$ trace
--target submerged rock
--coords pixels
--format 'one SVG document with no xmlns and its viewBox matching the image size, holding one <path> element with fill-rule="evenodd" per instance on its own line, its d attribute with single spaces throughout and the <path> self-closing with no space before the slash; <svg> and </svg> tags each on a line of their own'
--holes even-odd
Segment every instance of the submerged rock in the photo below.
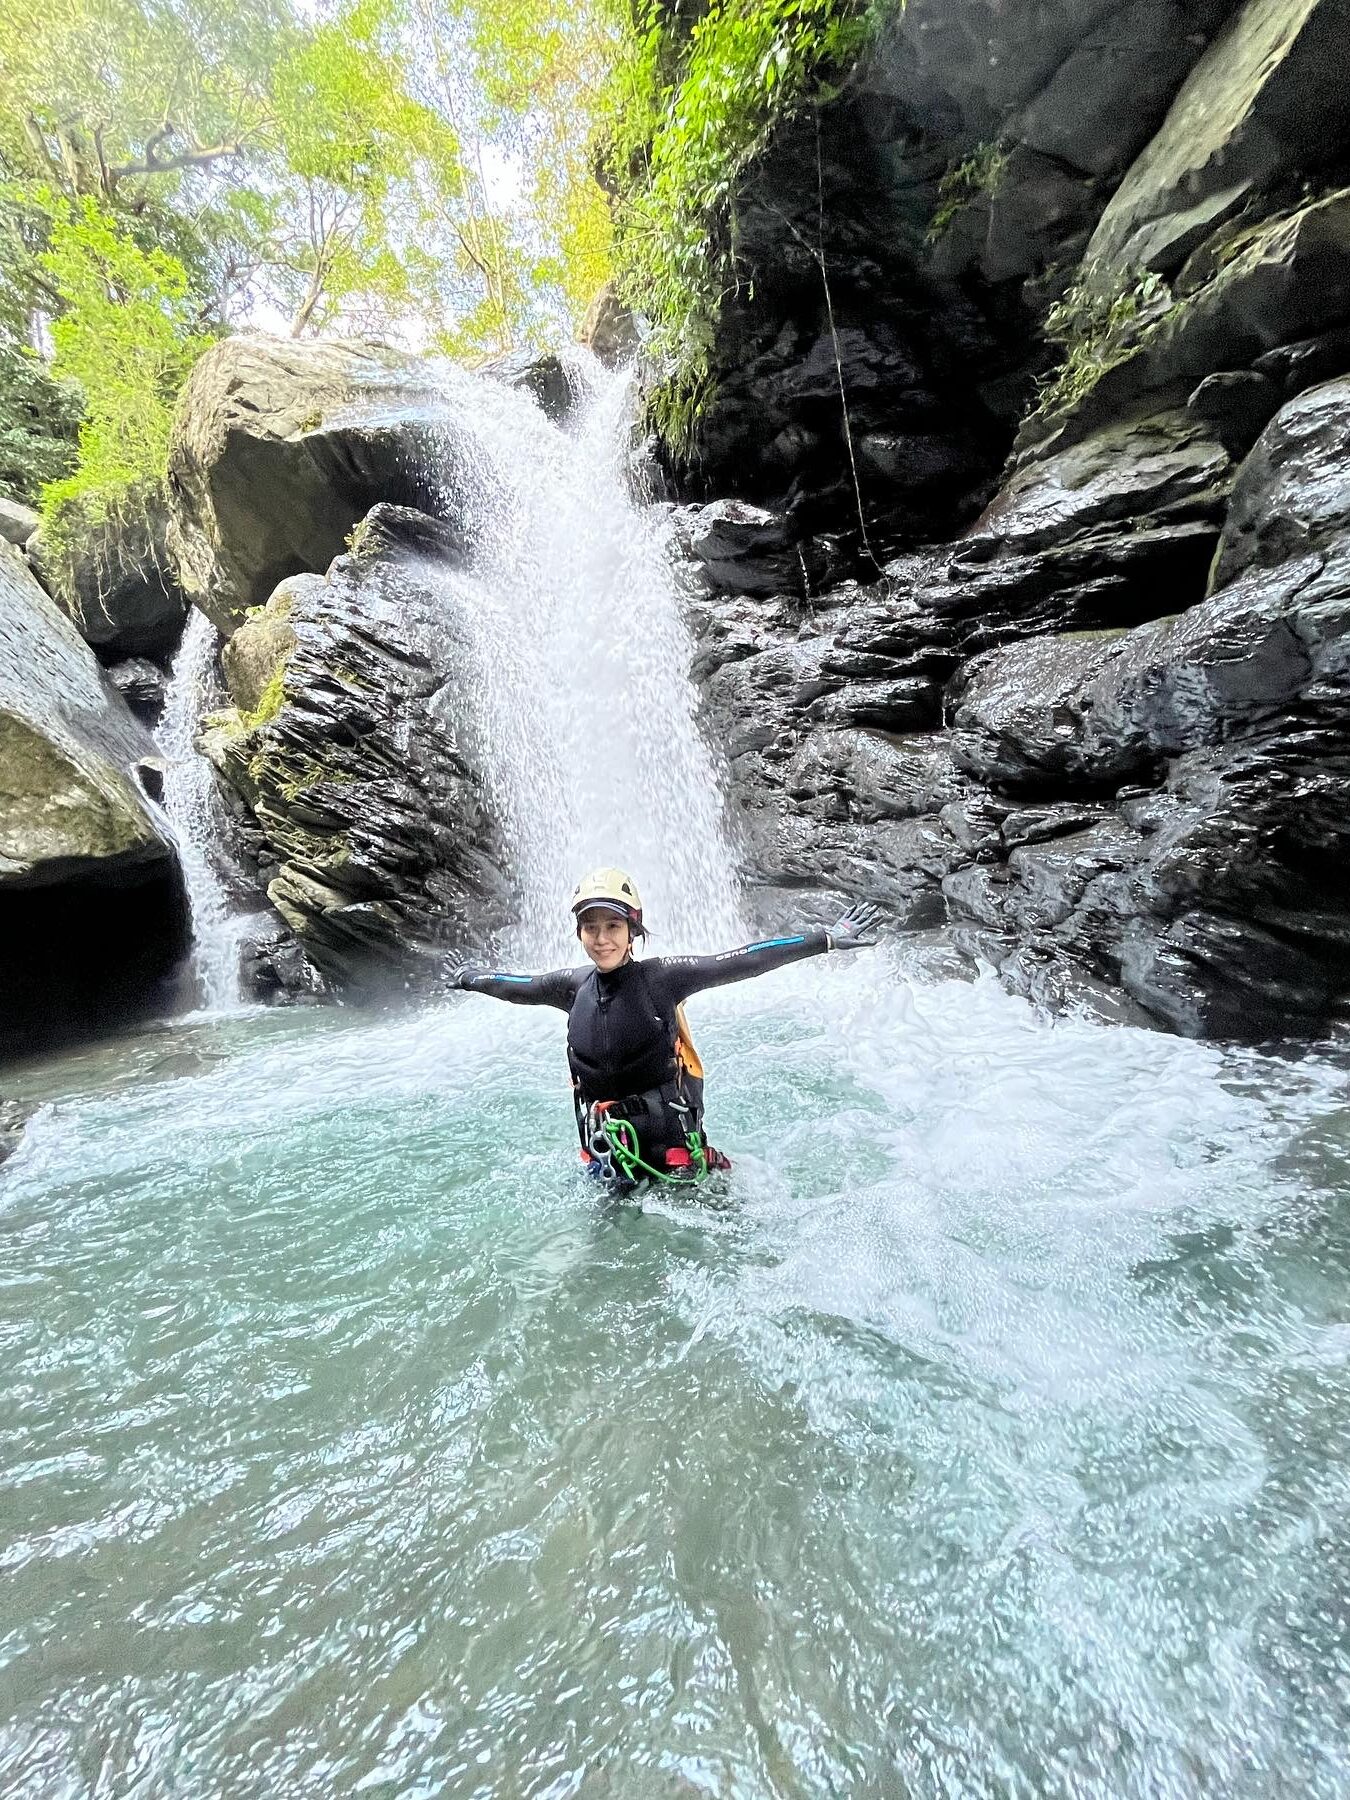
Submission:
<svg viewBox="0 0 1350 1800">
<path fill-rule="evenodd" d="M 278 659 L 263 688 L 262 717 L 228 713 L 207 722 L 201 746 L 248 811 L 266 894 L 316 970 L 340 991 L 364 994 L 433 978 L 450 944 L 485 941 L 503 915 L 509 893 L 498 835 L 468 740 L 465 695 L 471 676 L 462 603 L 446 575 L 459 553 L 454 535 L 419 513 L 384 505 L 375 508 L 324 578 L 297 579 L 280 590 L 284 619 L 270 607 L 248 630 L 266 634 L 283 624 L 293 647 L 271 638 Z M 230 677 L 238 695 L 251 696 L 263 675 L 247 639 Z M 288 985 L 274 947 L 256 957 L 260 980 Z"/>
<path fill-rule="evenodd" d="M 0 1051 L 11 1052 L 35 1042 L 104 1024 L 121 1013 L 147 1010 L 159 1000 L 186 947 L 186 907 L 172 843 L 146 792 L 159 760 L 155 745 L 105 677 L 72 624 L 39 587 L 16 550 L 3 544 L 0 548 L 0 993 Z"/>
</svg>

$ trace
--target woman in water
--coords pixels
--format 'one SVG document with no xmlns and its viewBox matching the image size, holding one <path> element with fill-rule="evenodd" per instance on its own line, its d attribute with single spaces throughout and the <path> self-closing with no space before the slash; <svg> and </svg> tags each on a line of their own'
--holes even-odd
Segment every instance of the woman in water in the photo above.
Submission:
<svg viewBox="0 0 1350 1800">
<path fill-rule="evenodd" d="M 583 1161 L 612 1180 L 696 1180 L 710 1169 L 730 1166 L 709 1144 L 702 1127 L 703 1071 L 688 1032 L 681 1003 L 694 993 L 736 982 L 819 954 L 873 945 L 876 908 L 859 905 L 832 927 L 779 936 L 711 956 L 677 956 L 636 960 L 633 946 L 645 934 L 641 903 L 634 881 L 619 869 L 605 868 L 583 878 L 570 902 L 578 937 L 591 966 L 526 976 L 467 965 L 457 972 L 458 987 L 520 1004 L 554 1006 L 568 1014 L 568 1051 Z"/>
</svg>

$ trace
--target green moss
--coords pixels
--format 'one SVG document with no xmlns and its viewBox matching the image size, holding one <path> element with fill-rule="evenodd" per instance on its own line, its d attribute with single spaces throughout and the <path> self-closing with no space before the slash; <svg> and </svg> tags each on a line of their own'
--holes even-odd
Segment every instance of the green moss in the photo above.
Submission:
<svg viewBox="0 0 1350 1800">
<path fill-rule="evenodd" d="M 253 730 L 269 723 L 277 716 L 285 702 L 284 683 L 286 664 L 282 663 L 275 671 L 260 695 L 257 706 L 250 711 L 241 711 L 240 717 L 246 730 Z"/>
<path fill-rule="evenodd" d="M 992 199 L 999 191 L 1008 164 L 1008 151 L 996 141 L 987 141 L 978 145 L 967 157 L 947 171 L 939 184 L 938 205 L 926 235 L 930 242 L 936 242 L 944 235 L 959 212 L 982 194 Z"/>
</svg>

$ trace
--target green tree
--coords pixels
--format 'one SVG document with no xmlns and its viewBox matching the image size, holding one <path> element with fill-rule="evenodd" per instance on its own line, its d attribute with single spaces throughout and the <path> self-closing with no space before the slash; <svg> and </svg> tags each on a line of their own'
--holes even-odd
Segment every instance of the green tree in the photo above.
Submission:
<svg viewBox="0 0 1350 1800">
<path fill-rule="evenodd" d="M 195 315 L 184 265 L 162 249 L 142 250 L 96 197 L 51 200 L 51 239 L 41 258 L 42 270 L 65 308 L 51 326 L 53 378 L 78 384 L 85 403 L 78 436 L 79 464 L 75 471 L 46 485 L 42 493 L 44 533 L 53 549 L 83 526 L 97 524 L 158 482 L 166 464 L 173 400 L 192 365 L 211 340 L 195 330 Z"/>
</svg>

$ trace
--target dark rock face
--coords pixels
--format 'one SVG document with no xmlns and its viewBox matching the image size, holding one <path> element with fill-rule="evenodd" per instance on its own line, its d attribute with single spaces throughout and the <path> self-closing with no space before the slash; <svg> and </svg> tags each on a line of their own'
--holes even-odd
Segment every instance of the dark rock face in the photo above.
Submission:
<svg viewBox="0 0 1350 1800">
<path fill-rule="evenodd" d="M 169 514 L 162 494 L 156 490 L 142 496 L 119 515 L 90 528 L 69 556 L 52 557 L 39 530 L 28 542 L 27 553 L 35 573 L 105 664 L 139 656 L 167 663 L 181 638 L 187 603 L 173 572 L 167 545 Z"/>
<path fill-rule="evenodd" d="M 1108 1016 L 1198 1035 L 1253 1037 L 1319 1030 L 1350 998 L 1350 907 L 1343 876 L 1350 834 L 1350 540 L 1341 488 L 1350 395 L 1334 382 L 1279 411 L 1237 474 L 1212 595 L 1204 599 L 1204 559 L 1152 594 L 1152 619 L 1055 630 L 1091 603 L 1110 613 L 1128 542 L 1202 528 L 1212 546 L 1232 473 L 1225 454 L 1184 415 L 1115 437 L 1116 457 L 1087 445 L 1018 474 L 974 530 L 947 552 L 903 558 L 872 588 L 842 587 L 809 600 L 705 599 L 697 667 L 716 737 L 727 746 L 734 797 L 756 877 L 767 885 L 876 895 L 908 927 L 945 919 L 957 945 L 998 967 L 1009 986 L 1049 1005 L 1087 1004 Z"/>
<path fill-rule="evenodd" d="M 156 723 L 163 709 L 167 686 L 166 674 L 158 665 L 143 657 L 134 657 L 114 665 L 107 670 L 109 682 L 121 695 L 134 715 L 145 723 L 152 726 Z"/>
<path fill-rule="evenodd" d="M 245 937 L 240 947 L 240 990 L 243 998 L 272 1005 L 287 1005 L 322 999 L 331 992 L 328 984 L 309 960 L 296 937 L 279 921 Z"/>
<path fill-rule="evenodd" d="M 40 522 L 38 513 L 32 508 L 5 495 L 0 495 L 0 536 L 10 543 L 22 547 L 29 542 L 37 530 Z"/>
<path fill-rule="evenodd" d="M 187 909 L 173 847 L 146 797 L 159 763 L 155 745 L 102 674 L 88 646 L 33 578 L 18 551 L 0 545 L 0 994 L 0 1055 L 15 1054 L 44 1042 L 92 1030 L 151 1008 L 164 999 L 187 946 Z"/>
<path fill-rule="evenodd" d="M 1224 527 L 1214 571 L 1215 584 L 1220 587 L 1253 565 L 1270 565 L 1336 545 L 1350 537 L 1350 378 L 1343 378 L 1308 391 L 1286 406 L 1243 465 Z"/>
<path fill-rule="evenodd" d="M 955 9 L 945 0 L 913 0 L 895 14 L 835 105 L 788 122 L 747 180 L 736 207 L 737 289 L 724 306 L 713 356 L 714 392 L 687 460 L 673 459 L 681 492 L 698 501 L 731 495 L 782 514 L 794 539 L 840 535 L 864 571 L 908 542 L 940 539 L 971 518 L 989 494 L 1049 356 L 1038 327 L 1063 291 L 1114 190 L 1149 143 L 1206 46 L 1240 8 L 1239 0 L 1051 0 L 983 0 Z M 1169 403 L 1182 406 L 1196 380 Z"/>
<path fill-rule="evenodd" d="M 719 387 L 683 491 L 702 502 L 684 536 L 704 591 L 696 665 L 757 879 L 771 886 L 879 895 L 909 925 L 946 917 L 943 940 L 997 966 L 1009 987 L 1053 1006 L 1086 1003 L 1107 1016 L 1197 1034 L 1316 1032 L 1350 1005 L 1350 904 L 1340 890 L 1349 825 L 1346 612 L 1350 582 L 1350 91 L 1343 78 L 1350 0 L 971 0 L 909 0 L 825 114 L 790 121 L 745 183 L 741 283 L 725 310 L 713 358 Z"/>
<path fill-rule="evenodd" d="M 452 592 L 438 576 L 457 554 L 453 536 L 422 515 L 383 505 L 374 510 L 326 576 L 290 582 L 286 623 L 294 641 L 282 667 L 279 711 L 257 724 L 229 712 L 207 721 L 200 745 L 242 805 L 246 836 L 270 900 L 318 974 L 342 992 L 365 994 L 433 979 L 449 945 L 485 941 L 504 914 L 509 894 L 497 834 L 465 739 L 460 692 L 466 681 L 466 633 Z M 253 986 L 293 992 L 305 982 L 278 944 L 259 946 L 251 958 Z"/>
<path fill-rule="evenodd" d="M 859 134 L 856 120 L 841 111 L 826 115 L 817 138 L 786 134 L 754 176 L 738 210 L 738 247 L 759 296 L 753 308 L 728 307 L 716 353 L 716 386 L 689 459 L 677 468 L 682 490 L 695 500 L 728 494 L 784 515 L 793 540 L 840 533 L 860 554 L 864 529 L 873 553 L 911 537 L 937 536 L 977 512 L 1011 438 L 1011 422 L 992 406 L 981 385 L 1007 373 L 1009 359 L 997 329 L 963 293 L 926 272 L 907 203 L 892 190 L 888 158 Z"/>
<path fill-rule="evenodd" d="M 620 298 L 612 285 L 606 285 L 596 296 L 589 309 L 578 334 L 578 341 L 588 348 L 605 367 L 614 368 L 632 360 L 640 347 L 641 329 L 637 320 Z"/>
<path fill-rule="evenodd" d="M 480 366 L 479 373 L 513 388 L 522 389 L 529 393 L 546 416 L 556 423 L 564 423 L 573 410 L 578 397 L 577 376 L 564 358 L 554 353 L 534 355 L 526 351 L 516 351 Z"/>
</svg>

